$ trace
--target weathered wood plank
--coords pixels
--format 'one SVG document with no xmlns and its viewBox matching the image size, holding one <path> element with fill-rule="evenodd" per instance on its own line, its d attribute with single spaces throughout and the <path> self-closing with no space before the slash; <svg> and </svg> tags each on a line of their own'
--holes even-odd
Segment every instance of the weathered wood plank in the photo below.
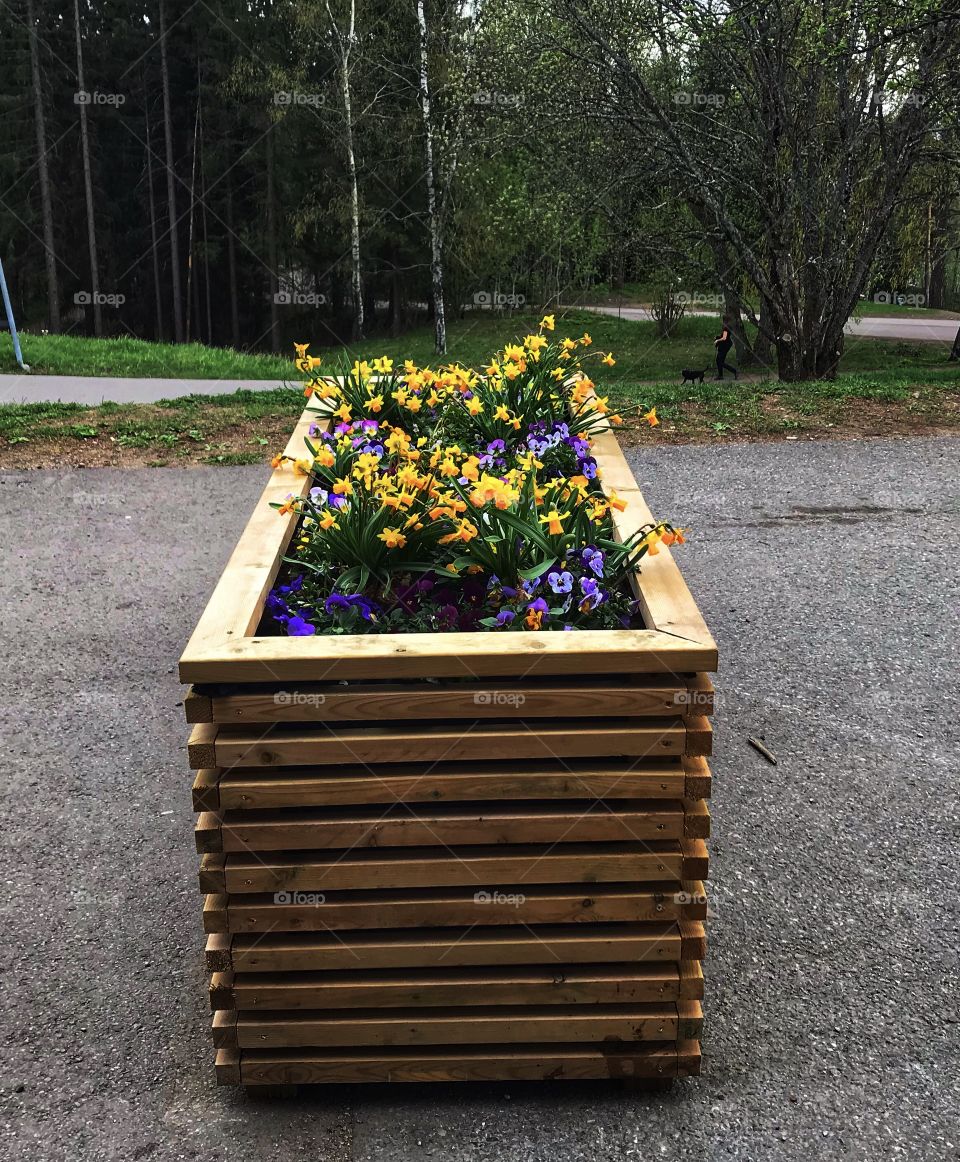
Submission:
<svg viewBox="0 0 960 1162">
<path fill-rule="evenodd" d="M 523 926 L 328 932 L 269 932 L 258 935 L 211 934 L 207 937 L 206 961 L 209 972 L 294 973 L 319 971 L 442 968 L 481 968 L 485 966 L 678 962 L 699 957 L 705 950 L 704 930 L 701 921 L 683 920 L 667 923 L 546 926 L 529 929 Z"/>
<path fill-rule="evenodd" d="M 714 688 L 707 674 L 696 674 L 671 678 L 655 675 L 635 675 L 622 678 L 597 677 L 587 680 L 475 682 L 367 683 L 304 683 L 287 690 L 273 687 L 203 687 L 191 690 L 183 702 L 189 723 L 215 722 L 221 724 L 328 722 L 371 722 L 397 720 L 481 719 L 517 715 L 525 718 L 630 717 L 711 714 Z"/>
<path fill-rule="evenodd" d="M 442 968 L 421 970 L 255 974 L 214 973 L 210 985 L 210 1004 L 213 1011 L 232 1008 L 249 1012 L 433 1007 L 604 1004 L 671 1002 L 702 996 L 702 976 L 697 967 L 664 963 L 649 965 L 616 964 L 597 967 L 550 964 L 536 967 Z"/>
<path fill-rule="evenodd" d="M 584 1041 L 670 1041 L 699 1029 L 698 1001 L 683 1001 L 674 1003 L 573 1006 L 506 1006 L 484 1010 L 465 1008 L 434 1009 L 358 1010 L 337 1013 L 305 1012 L 295 1014 L 220 1010 L 213 1017 L 214 1042 L 217 1047 L 260 1048 L 292 1047 L 462 1045 Z"/>
<path fill-rule="evenodd" d="M 286 889 L 271 895 L 207 895 L 203 914 L 206 933 L 331 932 L 352 929 L 415 928 L 456 926 L 557 925 L 576 923 L 620 923 L 660 922 L 706 918 L 705 897 L 692 895 L 676 884 L 634 886 L 598 884 L 586 891 L 564 886 L 539 885 L 519 892 L 453 889 L 411 890 L 390 892 L 314 893 Z"/>
<path fill-rule="evenodd" d="M 567 843 L 623 843 L 653 839 L 677 839 L 687 835 L 704 835 L 709 812 L 688 812 L 681 801 L 615 800 L 610 802 L 577 800 L 569 803 L 547 802 L 465 804 L 445 805 L 433 804 L 376 806 L 367 808 L 286 809 L 265 811 L 226 811 L 221 816 L 202 812 L 197 823 L 196 836 L 198 852 L 254 852 L 406 847 Z"/>
<path fill-rule="evenodd" d="M 273 1084 L 297 1085 L 343 1083 L 582 1080 L 593 1079 L 665 1080 L 699 1074 L 701 1061 L 700 1046 L 695 1040 L 665 1044 L 612 1042 L 583 1045 L 556 1044 L 477 1047 L 329 1050 L 245 1050 L 239 1053 L 241 1082 L 248 1085 Z"/>
<path fill-rule="evenodd" d="M 659 759 L 534 762 L 530 761 L 453 764 L 379 764 L 372 774 L 369 767 L 355 765 L 326 768 L 284 768 L 201 770 L 194 785 L 195 810 L 246 809 L 355 805 L 374 803 L 593 798 L 614 799 L 703 799 L 710 795 L 711 774 L 704 758 L 687 756 Z"/>
<path fill-rule="evenodd" d="M 478 852 L 475 864 L 468 850 L 457 849 L 444 855 L 436 851 L 437 866 L 457 882 L 479 890 L 555 882 L 544 878 L 559 873 L 550 869 L 584 867 L 586 860 L 598 858 L 597 871 L 605 867 L 600 857 L 607 855 L 623 857 L 606 866 L 630 866 L 630 882 L 675 882 L 706 878 L 706 848 L 701 840 L 685 839 L 673 841 L 650 841 L 626 847 L 614 845 L 609 851 L 584 851 L 582 845 L 575 845 L 570 852 L 564 852 L 559 844 L 551 853 L 541 845 L 505 845 Z M 357 888 L 407 886 L 389 879 L 395 867 L 398 877 L 419 879 L 423 872 L 403 860 L 403 854 L 383 849 L 366 857 L 364 852 L 354 851 L 229 854 L 225 864 L 225 882 L 228 893 L 297 891 L 316 892 Z M 431 859 L 434 852 L 409 852 L 416 859 Z"/>
<path fill-rule="evenodd" d="M 710 721 L 703 716 L 690 718 L 631 720 L 578 720 L 563 722 L 471 723 L 434 726 L 334 727 L 233 727 L 196 724 L 189 740 L 188 755 L 193 769 L 217 766 L 271 767 L 353 763 L 487 761 L 493 759 L 534 760 L 682 755 L 699 756 L 710 754 Z"/>
</svg>

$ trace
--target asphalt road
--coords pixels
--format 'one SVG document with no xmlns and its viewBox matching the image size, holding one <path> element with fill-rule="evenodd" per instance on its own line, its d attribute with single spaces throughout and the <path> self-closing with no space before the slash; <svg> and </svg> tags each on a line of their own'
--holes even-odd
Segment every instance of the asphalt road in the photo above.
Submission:
<svg viewBox="0 0 960 1162">
<path fill-rule="evenodd" d="M 3 804 L 2 1072 L 0 1076 L 0 1155 L 15 1160 L 335 1162 L 570 1162 L 653 1158 L 693 1160 L 944 1159 L 958 1156 L 957 837 L 958 439 L 661 448 L 635 456 L 638 477 L 656 511 L 693 529 L 681 561 L 720 644 L 712 865 L 713 915 L 707 969 L 705 1073 L 664 1095 L 640 1096 L 603 1083 L 330 1089 L 288 1102 L 259 1104 L 213 1084 L 187 764 L 175 661 L 262 485 L 266 471 L 252 468 L 16 474 L 0 478 L 5 648 L 0 656 Z M 748 733 L 762 735 L 780 762 L 774 769 L 746 746 Z"/>
</svg>

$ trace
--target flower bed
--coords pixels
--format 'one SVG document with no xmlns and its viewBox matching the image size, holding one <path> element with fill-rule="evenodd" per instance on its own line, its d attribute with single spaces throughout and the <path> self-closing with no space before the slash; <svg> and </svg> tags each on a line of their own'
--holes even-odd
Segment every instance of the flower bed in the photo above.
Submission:
<svg viewBox="0 0 960 1162">
<path fill-rule="evenodd" d="M 698 1072 L 709 815 L 713 642 L 667 547 L 677 531 L 653 521 L 582 368 L 584 346 L 529 342 L 502 351 L 483 377 L 448 368 L 446 384 L 414 367 L 395 375 L 389 361 L 308 388 L 328 415 L 311 403 L 301 418 L 181 659 L 190 742 L 218 1080 L 225 1084 L 618 1077 L 666 1080 Z M 302 348 L 302 370 L 317 370 Z"/>
<path fill-rule="evenodd" d="M 584 370 L 591 336 L 552 342 L 542 332 L 554 329 L 553 316 L 545 316 L 539 331 L 497 352 L 481 374 L 453 365 L 436 372 L 407 362 L 401 372 L 388 358 L 356 363 L 341 376 L 314 378 L 306 390 L 322 401 L 324 417 L 311 424 L 303 453 L 293 458 L 294 467 L 312 480 L 308 491 L 276 505 L 281 513 L 295 512 L 299 521 L 281 581 L 266 599 L 267 615 L 292 637 L 320 633 L 572 630 L 586 628 L 628 628 L 637 624 L 637 601 L 628 581 L 644 556 L 684 539 L 669 523 L 647 523 L 620 540 L 610 514 L 625 510 L 628 501 L 601 488 L 590 436 L 617 422 Z M 314 360 L 301 345 L 297 359 L 303 371 L 313 371 Z M 614 363 L 612 355 L 596 353 L 600 361 Z"/>
</svg>

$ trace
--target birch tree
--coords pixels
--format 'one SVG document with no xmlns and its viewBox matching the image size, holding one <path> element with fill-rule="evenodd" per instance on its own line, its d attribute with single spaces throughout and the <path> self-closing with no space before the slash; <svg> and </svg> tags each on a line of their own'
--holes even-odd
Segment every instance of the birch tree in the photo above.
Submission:
<svg viewBox="0 0 960 1162">
<path fill-rule="evenodd" d="M 352 339 L 356 342 L 364 337 L 364 309 L 361 267 L 359 190 L 358 185 L 354 138 L 354 128 L 350 72 L 352 51 L 356 41 L 356 0 L 349 0 L 349 13 L 345 30 L 341 28 L 333 13 L 329 0 L 325 0 L 329 24 L 335 41 L 340 75 L 340 92 L 343 116 L 344 148 L 350 200 L 350 234 L 351 280 L 353 307 Z"/>
<path fill-rule="evenodd" d="M 434 166 L 434 131 L 430 99 L 428 31 L 423 0 L 417 0 L 417 12 L 420 54 L 419 89 L 424 131 L 428 217 L 431 253 L 431 281 L 435 334 L 435 350 L 437 354 L 446 354 L 446 328 L 444 300 L 443 253 L 442 228 L 437 205 L 436 182 Z"/>
</svg>

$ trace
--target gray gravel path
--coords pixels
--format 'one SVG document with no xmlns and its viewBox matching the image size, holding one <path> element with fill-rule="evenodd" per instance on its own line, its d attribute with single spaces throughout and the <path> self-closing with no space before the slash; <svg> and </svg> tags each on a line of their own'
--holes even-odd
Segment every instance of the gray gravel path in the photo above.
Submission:
<svg viewBox="0 0 960 1162">
<path fill-rule="evenodd" d="M 213 1085 L 187 765 L 175 661 L 264 481 L 261 468 L 40 473 L 0 476 L 5 649 L 0 657 L 3 802 L 2 1065 L 0 1069 L 0 1156 L 20 1160 L 231 1160 L 563 1162 L 598 1159 L 944 1159 L 958 1156 L 957 893 L 957 468 L 960 439 L 660 448 L 635 457 L 637 474 L 656 511 L 694 529 L 681 561 L 721 647 L 715 769 L 712 926 L 708 977 L 705 1075 L 661 1096 L 636 1095 L 602 1084 L 334 1089 L 281 1104 L 254 1103 Z M 781 762 L 772 769 L 744 743 L 747 733 L 762 734 Z"/>
<path fill-rule="evenodd" d="M 279 378 L 264 381 L 248 379 L 201 379 L 94 377 L 18 373 L 0 376 L 0 404 L 15 403 L 64 402 L 95 406 L 105 402 L 146 404 L 193 394 L 206 395 L 230 394 L 239 390 L 271 390 L 286 384 Z M 292 386 L 297 380 L 289 380 L 285 383 Z"/>
</svg>

